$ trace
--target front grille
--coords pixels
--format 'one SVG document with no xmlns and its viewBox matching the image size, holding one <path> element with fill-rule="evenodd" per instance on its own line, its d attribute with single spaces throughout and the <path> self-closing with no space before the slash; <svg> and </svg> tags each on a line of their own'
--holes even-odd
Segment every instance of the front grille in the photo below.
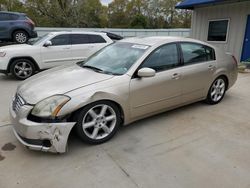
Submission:
<svg viewBox="0 0 250 188">
<path fill-rule="evenodd" d="M 23 98 L 18 94 L 16 94 L 13 100 L 12 107 L 12 109 L 16 112 L 18 112 L 23 105 L 25 105 L 25 102 Z"/>
</svg>

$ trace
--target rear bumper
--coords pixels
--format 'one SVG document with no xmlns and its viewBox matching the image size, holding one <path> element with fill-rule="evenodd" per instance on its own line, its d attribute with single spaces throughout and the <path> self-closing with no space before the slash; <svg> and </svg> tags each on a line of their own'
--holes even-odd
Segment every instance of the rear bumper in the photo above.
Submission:
<svg viewBox="0 0 250 188">
<path fill-rule="evenodd" d="M 68 137 L 75 123 L 75 122 L 50 123 L 39 123 L 28 120 L 27 117 L 30 111 L 34 107 L 27 105 L 23 105 L 16 113 L 10 106 L 10 113 L 11 121 L 13 125 L 13 131 L 16 137 L 20 143 L 33 150 L 37 150 L 41 151 L 57 153 L 62 153 L 66 152 Z"/>
<path fill-rule="evenodd" d="M 29 35 L 31 39 L 32 38 L 37 38 L 38 36 L 37 32 L 33 30 L 34 31 L 31 31 Z"/>
</svg>

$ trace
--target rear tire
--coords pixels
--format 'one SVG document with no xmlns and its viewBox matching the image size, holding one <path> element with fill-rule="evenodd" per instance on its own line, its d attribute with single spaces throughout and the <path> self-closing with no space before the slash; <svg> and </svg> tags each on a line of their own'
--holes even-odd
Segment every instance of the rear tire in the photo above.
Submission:
<svg viewBox="0 0 250 188">
<path fill-rule="evenodd" d="M 76 119 L 77 119 L 76 129 L 77 133 L 81 139 L 85 142 L 89 144 L 100 144 L 105 142 L 112 138 L 115 134 L 119 128 L 121 123 L 121 116 L 119 108 L 113 103 L 109 101 L 99 101 L 88 105 L 83 108 L 79 113 Z"/>
<path fill-rule="evenodd" d="M 35 72 L 35 68 L 34 63 L 27 59 L 18 59 L 13 61 L 10 67 L 10 71 L 13 76 L 17 79 L 20 80 L 24 80 L 28 78 L 34 74 Z"/>
<path fill-rule="evenodd" d="M 17 30 L 19 31 L 15 31 L 13 34 L 13 41 L 17 43 L 22 44 L 27 43 L 27 42 L 29 38 L 28 34 L 26 34 L 28 33 L 22 30 Z"/>
<path fill-rule="evenodd" d="M 207 95 L 206 102 L 207 103 L 212 105 L 217 104 L 223 99 L 226 92 L 227 87 L 227 83 L 225 78 L 221 76 L 217 78 L 216 78 L 214 82 L 212 84 L 209 90 Z"/>
</svg>

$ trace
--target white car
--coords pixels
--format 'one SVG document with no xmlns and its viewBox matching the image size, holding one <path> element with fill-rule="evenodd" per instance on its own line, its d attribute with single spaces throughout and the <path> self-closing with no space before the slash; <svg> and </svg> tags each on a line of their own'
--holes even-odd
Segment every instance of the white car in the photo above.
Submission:
<svg viewBox="0 0 250 188">
<path fill-rule="evenodd" d="M 16 45 L 12 45 L 0 47 L 0 73 L 11 74 L 17 78 L 22 80 L 27 78 L 33 75 L 37 71 L 50 68 L 61 65 L 68 64 L 72 64 L 84 60 L 99 50 L 113 42 L 107 35 L 106 33 L 90 32 L 51 32 L 35 40 L 29 44 Z"/>
</svg>

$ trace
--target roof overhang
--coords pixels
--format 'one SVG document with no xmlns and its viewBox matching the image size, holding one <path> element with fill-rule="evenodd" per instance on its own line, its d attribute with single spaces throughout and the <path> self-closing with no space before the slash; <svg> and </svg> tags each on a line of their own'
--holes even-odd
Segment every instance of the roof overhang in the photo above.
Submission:
<svg viewBox="0 0 250 188">
<path fill-rule="evenodd" d="M 245 1 L 250 1 L 248 0 L 185 0 L 180 3 L 178 3 L 175 7 L 175 8 L 180 9 L 189 9 L 191 10 L 195 8 L 196 7 L 201 7 L 214 5 L 221 4 L 235 3 Z"/>
</svg>

